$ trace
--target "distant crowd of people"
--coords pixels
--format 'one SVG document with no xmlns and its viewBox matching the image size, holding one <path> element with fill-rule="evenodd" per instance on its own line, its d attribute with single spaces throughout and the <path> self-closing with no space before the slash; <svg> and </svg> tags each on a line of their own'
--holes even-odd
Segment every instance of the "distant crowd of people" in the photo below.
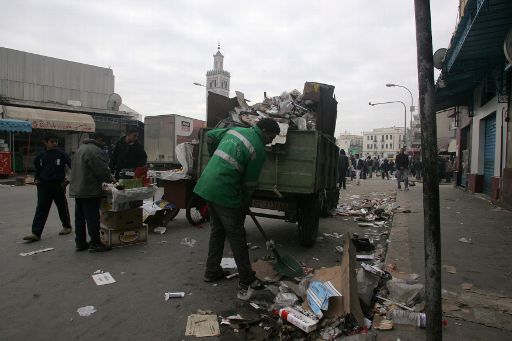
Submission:
<svg viewBox="0 0 512 341">
<path fill-rule="evenodd" d="M 421 180 L 423 175 L 423 167 L 421 159 L 417 156 L 410 156 L 405 153 L 405 149 L 403 147 L 400 152 L 394 158 L 390 157 L 383 157 L 385 158 L 367 156 L 366 158 L 361 158 L 359 154 L 350 155 L 346 155 L 345 150 L 341 149 L 338 167 L 338 187 L 346 190 L 346 178 L 350 178 L 351 181 L 355 180 L 356 185 L 360 185 L 360 180 L 370 178 L 374 176 L 389 180 L 390 176 L 395 176 L 397 183 L 397 188 L 401 190 L 401 184 L 403 181 L 406 191 L 409 187 L 408 181 L 409 175 L 417 180 Z M 439 181 L 451 182 L 455 168 L 455 160 L 454 156 L 446 155 L 439 155 L 437 161 L 437 169 Z"/>
<path fill-rule="evenodd" d="M 346 190 L 346 178 L 350 178 L 351 182 L 355 180 L 355 185 L 360 185 L 360 180 L 370 178 L 374 176 L 389 180 L 393 174 L 397 180 L 397 188 L 401 190 L 401 183 L 404 182 L 405 190 L 409 189 L 408 179 L 409 174 L 418 180 L 422 178 L 422 161 L 416 156 L 411 157 L 406 154 L 403 147 L 400 152 L 394 158 L 386 157 L 383 158 L 367 156 L 366 158 L 362 158 L 359 154 L 350 155 L 346 155 L 345 149 L 340 151 L 340 157 L 338 167 L 338 187 Z"/>
</svg>

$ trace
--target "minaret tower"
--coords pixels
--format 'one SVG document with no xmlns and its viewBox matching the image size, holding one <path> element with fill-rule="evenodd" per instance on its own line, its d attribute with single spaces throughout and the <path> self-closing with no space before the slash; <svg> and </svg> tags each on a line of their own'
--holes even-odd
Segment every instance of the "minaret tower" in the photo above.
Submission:
<svg viewBox="0 0 512 341">
<path fill-rule="evenodd" d="M 213 70 L 207 71 L 206 76 L 206 85 L 207 91 L 211 91 L 224 96 L 229 97 L 230 79 L 230 73 L 223 68 L 223 63 L 224 57 L 220 51 L 220 41 L 218 44 L 218 49 L 217 54 L 213 55 L 214 59 L 214 66 Z"/>
</svg>

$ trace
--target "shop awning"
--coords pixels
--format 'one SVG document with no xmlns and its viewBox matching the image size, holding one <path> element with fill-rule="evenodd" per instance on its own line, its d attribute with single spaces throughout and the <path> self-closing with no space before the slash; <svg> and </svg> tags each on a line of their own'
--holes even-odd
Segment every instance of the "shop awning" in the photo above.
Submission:
<svg viewBox="0 0 512 341">
<path fill-rule="evenodd" d="M 7 106 L 3 106 L 4 118 L 14 119 L 32 122 L 32 128 L 36 129 L 55 130 L 68 131 L 91 132 L 95 132 L 95 123 L 93 119 L 90 115 L 79 113 L 74 113 L 22 107 Z"/>
<path fill-rule="evenodd" d="M 0 119 L 0 131 L 15 132 L 26 132 L 30 133 L 32 130 L 32 125 L 30 122 L 21 120 L 7 119 Z"/>
</svg>

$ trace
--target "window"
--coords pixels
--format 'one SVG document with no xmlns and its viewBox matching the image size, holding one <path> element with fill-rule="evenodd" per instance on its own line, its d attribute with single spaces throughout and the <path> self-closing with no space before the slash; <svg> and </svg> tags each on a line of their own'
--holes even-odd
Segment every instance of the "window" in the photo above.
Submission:
<svg viewBox="0 0 512 341">
<path fill-rule="evenodd" d="M 385 147 L 386 145 L 386 149 L 388 149 L 388 144 L 386 143 Z"/>
</svg>

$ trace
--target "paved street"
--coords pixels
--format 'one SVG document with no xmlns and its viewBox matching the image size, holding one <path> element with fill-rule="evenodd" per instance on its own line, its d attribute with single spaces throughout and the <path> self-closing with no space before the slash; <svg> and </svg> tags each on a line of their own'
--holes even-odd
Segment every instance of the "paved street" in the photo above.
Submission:
<svg viewBox="0 0 512 341">
<path fill-rule="evenodd" d="M 75 253 L 72 235 L 58 236 L 60 225 L 55 207 L 53 208 L 41 241 L 33 244 L 23 244 L 20 238 L 29 232 L 35 206 L 35 186 L 15 187 L 1 186 L 0 191 L 0 238 L 1 274 L 0 340 L 176 340 L 187 339 L 184 335 L 187 316 L 199 309 L 210 310 L 219 315 L 241 312 L 249 314 L 247 304 L 236 299 L 237 279 L 221 282 L 217 287 L 202 282 L 202 278 L 207 249 L 208 227 L 196 228 L 188 224 L 182 211 L 169 225 L 164 235 L 150 234 L 148 244 L 121 248 L 105 254 Z M 471 282 L 476 289 L 503 295 L 511 292 L 510 270 L 508 253 L 512 239 L 512 215 L 508 211 L 495 210 L 488 202 L 448 186 L 441 186 L 444 253 L 444 264 L 456 266 L 457 274 L 443 273 L 443 288 L 452 291 L 460 291 L 461 282 Z M 416 272 L 423 278 L 423 256 L 421 215 L 421 184 L 408 192 L 399 192 L 398 199 L 402 207 L 411 208 L 412 214 L 396 214 L 388 262 L 396 262 L 399 271 Z M 298 246 L 295 225 L 280 221 L 262 219 L 262 225 L 279 246 L 280 252 L 290 254 L 312 267 L 332 266 L 339 263 L 341 257 L 333 251 L 339 241 L 331 238 L 320 238 L 315 247 L 308 249 Z M 446 339 L 486 339 L 498 337 L 511 338 L 511 333 L 459 320 L 451 320 L 445 330 Z M 349 195 L 382 192 L 393 194 L 394 182 L 377 179 L 368 179 L 359 186 L 348 185 L 347 191 L 342 191 L 342 200 L 347 202 Z M 357 224 L 339 217 L 321 219 L 319 237 L 324 232 L 362 231 Z M 403 340 L 422 339 L 423 331 L 399 325 L 392 334 L 379 334 L 379 340 L 396 340 L 397 335 Z M 252 260 L 265 256 L 264 244 L 255 226 L 247 221 L 248 241 L 263 248 L 250 251 Z M 113 285 L 96 286 L 90 276 L 98 269 L 110 272 L 117 281 Z M 164 302 L 166 291 L 186 291 L 187 297 Z M 94 306 L 98 311 L 88 317 L 80 317 L 75 310 L 88 305 Z M 51 252 L 22 257 L 19 253 L 54 246 Z M 179 244 L 185 236 L 198 240 L 193 248 Z M 237 335 L 222 333 L 221 340 L 242 339 Z M 473 244 L 466 244 L 456 241 L 462 237 L 472 238 Z M 226 246 L 225 255 L 230 257 L 230 249 Z M 395 234 L 395 230 L 402 233 L 402 239 Z M 74 202 L 70 200 L 71 214 Z"/>
</svg>

